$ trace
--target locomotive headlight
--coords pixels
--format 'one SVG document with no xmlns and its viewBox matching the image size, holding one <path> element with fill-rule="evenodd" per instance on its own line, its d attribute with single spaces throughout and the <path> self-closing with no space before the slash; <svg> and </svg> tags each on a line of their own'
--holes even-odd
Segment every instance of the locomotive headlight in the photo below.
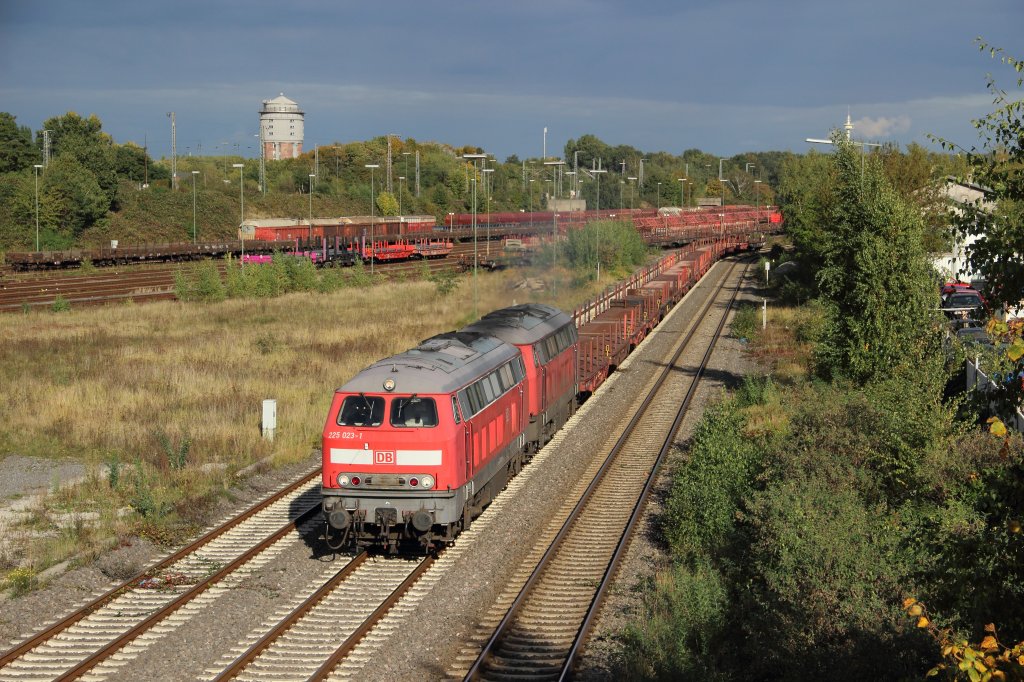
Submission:
<svg viewBox="0 0 1024 682">
<path fill-rule="evenodd" d="M 433 477 L 429 475 L 423 475 L 420 480 L 421 487 L 425 489 L 430 489 L 434 486 L 435 482 Z"/>
<path fill-rule="evenodd" d="M 337 478 L 337 482 L 339 487 L 347 487 L 350 482 L 349 476 L 345 474 L 339 474 Z"/>
</svg>

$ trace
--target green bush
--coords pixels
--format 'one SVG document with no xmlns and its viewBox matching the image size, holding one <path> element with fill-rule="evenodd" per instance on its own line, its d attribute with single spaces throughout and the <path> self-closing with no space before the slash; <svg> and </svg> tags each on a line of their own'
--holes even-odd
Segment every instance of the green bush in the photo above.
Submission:
<svg viewBox="0 0 1024 682">
<path fill-rule="evenodd" d="M 720 556 L 728 562 L 731 547 L 736 541 L 737 521 L 742 499 L 749 494 L 760 467 L 760 452 L 754 443 L 743 436 L 742 429 L 744 420 L 736 401 L 726 401 L 707 410 L 692 439 L 689 459 L 675 474 L 664 517 L 665 532 L 674 556 L 684 561 L 711 555 Z"/>
<path fill-rule="evenodd" d="M 460 278 L 458 273 L 452 268 L 447 267 L 435 271 L 429 274 L 428 280 L 434 284 L 436 292 L 439 296 L 445 297 L 456 291 L 460 283 Z"/>
<path fill-rule="evenodd" d="M 184 301 L 193 301 L 216 302 L 223 301 L 227 296 L 227 291 L 216 263 L 212 261 L 203 261 L 185 269 L 179 269 L 175 274 L 175 293 L 178 299 Z"/>
<path fill-rule="evenodd" d="M 761 312 L 758 306 L 748 303 L 743 303 L 738 306 L 732 319 L 731 328 L 733 336 L 740 339 L 750 340 L 760 327 L 761 317 Z"/>
<path fill-rule="evenodd" d="M 643 263 L 646 258 L 647 248 L 637 231 L 628 222 L 603 220 L 587 223 L 583 229 L 568 231 L 564 249 L 560 249 L 559 256 L 567 261 L 572 268 L 586 270 L 596 270 L 599 252 L 602 269 L 611 270 L 621 267 L 631 268 Z M 539 262 L 545 262 L 542 256 Z"/>
<path fill-rule="evenodd" d="M 639 616 L 627 626 L 623 634 L 626 679 L 673 680 L 683 679 L 704 680 L 729 679 L 718 663 L 719 640 L 730 631 L 729 614 L 730 599 L 726 585 L 715 568 L 707 562 L 701 562 L 691 567 L 677 564 L 657 575 L 655 589 L 646 594 Z"/>
<path fill-rule="evenodd" d="M 70 311 L 71 309 L 71 304 L 63 296 L 58 294 L 55 298 L 51 306 L 52 312 L 56 313 Z"/>
</svg>

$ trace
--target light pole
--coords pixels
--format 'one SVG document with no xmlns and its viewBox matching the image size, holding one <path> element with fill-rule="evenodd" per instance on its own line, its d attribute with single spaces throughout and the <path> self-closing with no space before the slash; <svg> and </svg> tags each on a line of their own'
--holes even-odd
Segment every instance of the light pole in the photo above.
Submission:
<svg viewBox="0 0 1024 682">
<path fill-rule="evenodd" d="M 600 280 L 601 272 L 600 247 L 600 216 L 598 215 L 596 234 L 596 255 L 597 259 L 596 270 L 596 276 L 598 282 Z M 600 209 L 600 174 L 607 172 L 605 169 L 598 168 L 591 169 L 590 173 L 596 175 L 596 198 L 598 212 Z"/>
<path fill-rule="evenodd" d="M 197 170 L 192 170 L 191 173 L 192 178 L 193 200 L 193 243 L 197 244 L 197 228 L 196 183 L 196 177 L 200 172 Z"/>
<path fill-rule="evenodd" d="M 449 222 L 449 231 L 453 231 L 454 212 L 448 212 Z"/>
<path fill-rule="evenodd" d="M 758 225 L 760 225 L 759 214 L 759 189 L 758 185 L 763 182 L 760 180 L 754 180 L 755 196 L 756 221 Z"/>
<path fill-rule="evenodd" d="M 656 203 L 656 207 L 660 210 L 660 188 L 662 184 L 660 181 L 656 183 L 657 187 L 656 188 L 657 192 L 656 195 L 657 199 Z"/>
<path fill-rule="evenodd" d="M 478 266 L 477 214 L 477 194 L 476 159 L 486 159 L 486 154 L 480 153 L 465 153 L 462 158 L 471 160 L 473 165 L 474 171 L 471 188 L 473 242 L 474 246 L 473 275 L 474 303 L 474 316 L 478 316 L 478 288 L 477 284 Z"/>
<path fill-rule="evenodd" d="M 317 175 L 311 173 L 309 176 L 309 214 L 308 233 L 307 238 L 309 242 L 311 242 L 312 236 L 312 204 L 313 182 Z"/>
<path fill-rule="evenodd" d="M 557 218 L 557 208 L 555 204 L 551 204 L 553 225 L 553 251 L 552 274 L 554 278 L 554 269 L 557 263 L 557 243 L 558 239 Z M 560 167 L 565 164 L 565 161 L 560 160 L 556 161 L 544 161 L 544 165 L 551 166 L 553 171 L 553 188 L 552 192 L 554 195 L 556 185 L 554 183 L 554 179 Z"/>
<path fill-rule="evenodd" d="M 534 178 L 530 178 L 528 182 L 529 190 L 529 204 L 530 216 L 531 228 L 533 224 L 533 184 L 536 180 Z"/>
<path fill-rule="evenodd" d="M 404 176 L 398 176 L 399 184 L 399 216 L 403 215 L 403 209 L 402 205 L 403 201 L 403 188 L 406 177 Z"/>
<path fill-rule="evenodd" d="M 495 168 L 483 168 L 482 170 L 484 182 L 484 186 L 486 201 L 487 218 L 486 237 L 487 242 L 486 247 L 486 253 L 489 257 L 491 219 L 490 212 L 490 206 L 491 198 L 490 191 L 489 174 L 494 172 Z"/>
<path fill-rule="evenodd" d="M 630 208 L 632 212 L 634 205 L 634 186 L 633 182 L 637 180 L 637 176 L 630 176 L 626 179 L 630 181 L 631 195 L 631 201 Z"/>
<path fill-rule="evenodd" d="M 680 200 L 681 206 L 685 207 L 684 195 L 685 185 L 687 179 L 685 178 L 680 178 L 676 179 L 680 182 Z"/>
<path fill-rule="evenodd" d="M 240 222 L 239 235 L 241 243 L 241 254 L 242 264 L 244 265 L 244 190 L 243 174 L 244 164 L 242 163 L 236 163 L 231 166 L 239 169 L 240 177 Z"/>
<path fill-rule="evenodd" d="M 363 166 L 371 170 L 371 181 L 370 204 L 371 208 L 370 223 L 370 254 L 371 278 L 374 273 L 374 257 L 375 253 L 374 240 L 374 217 L 375 213 L 374 208 L 374 170 L 379 168 L 379 164 L 366 164 Z"/>
<path fill-rule="evenodd" d="M 36 248 L 36 252 L 39 252 L 40 248 L 39 223 L 39 209 L 38 186 L 39 169 L 44 167 L 40 164 L 34 164 L 35 180 L 35 206 Z"/>
</svg>

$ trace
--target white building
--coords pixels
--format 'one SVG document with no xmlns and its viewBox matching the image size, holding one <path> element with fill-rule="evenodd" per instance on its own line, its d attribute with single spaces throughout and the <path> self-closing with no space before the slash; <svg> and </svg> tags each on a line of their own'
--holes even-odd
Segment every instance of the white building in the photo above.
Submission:
<svg viewBox="0 0 1024 682">
<path fill-rule="evenodd" d="M 260 135 L 263 151 L 263 158 L 267 160 L 278 160 L 298 157 L 302 152 L 304 132 L 304 112 L 300 111 L 297 103 L 287 98 L 281 93 L 279 97 L 263 101 L 260 113 Z"/>
<path fill-rule="evenodd" d="M 939 255 L 933 262 L 935 267 L 943 277 L 950 279 L 957 277 L 964 281 L 972 281 L 976 276 L 970 269 L 965 253 L 965 248 L 971 246 L 976 239 L 975 235 L 969 235 L 962 241 L 955 239 L 951 252 Z M 983 209 L 991 210 L 991 204 L 984 201 L 984 188 L 970 183 L 956 181 L 954 178 L 948 178 L 944 189 L 944 193 L 954 206 L 954 210 L 958 210 L 956 206 L 981 200 Z"/>
</svg>

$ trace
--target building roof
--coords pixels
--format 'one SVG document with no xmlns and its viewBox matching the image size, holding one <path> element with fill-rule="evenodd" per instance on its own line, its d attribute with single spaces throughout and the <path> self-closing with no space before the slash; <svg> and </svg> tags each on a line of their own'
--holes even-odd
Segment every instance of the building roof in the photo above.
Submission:
<svg viewBox="0 0 1024 682">
<path fill-rule="evenodd" d="M 363 393 L 378 394 L 385 393 L 384 382 L 390 378 L 395 384 L 392 394 L 426 394 L 451 393 L 467 385 L 476 379 L 520 355 L 517 348 L 493 336 L 474 332 L 461 331 L 441 334 L 423 341 L 417 347 L 371 364 L 337 390 L 343 393 Z"/>
<path fill-rule="evenodd" d="M 296 107 L 298 103 L 286 97 L 282 93 L 277 97 L 269 100 L 265 100 L 264 103 L 270 104 L 295 105 Z"/>
</svg>

